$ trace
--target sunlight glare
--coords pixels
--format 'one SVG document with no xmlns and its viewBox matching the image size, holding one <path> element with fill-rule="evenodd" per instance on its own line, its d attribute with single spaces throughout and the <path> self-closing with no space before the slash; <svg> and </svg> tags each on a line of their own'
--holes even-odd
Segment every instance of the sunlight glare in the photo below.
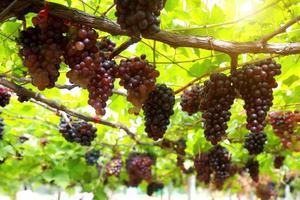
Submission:
<svg viewBox="0 0 300 200">
<path fill-rule="evenodd" d="M 240 8 L 240 12 L 242 15 L 249 14 L 253 11 L 253 5 L 251 1 L 246 1 L 246 2 L 242 4 Z"/>
</svg>

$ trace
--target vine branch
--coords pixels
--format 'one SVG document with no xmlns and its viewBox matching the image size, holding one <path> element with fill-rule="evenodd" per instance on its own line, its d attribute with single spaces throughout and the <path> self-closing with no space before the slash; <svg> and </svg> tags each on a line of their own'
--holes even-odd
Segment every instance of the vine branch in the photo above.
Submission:
<svg viewBox="0 0 300 200">
<path fill-rule="evenodd" d="M 269 53 L 285 55 L 294 54 L 300 53 L 300 42 L 292 43 L 273 43 L 262 45 L 261 41 L 247 42 L 234 42 L 226 41 L 215 39 L 211 37 L 200 37 L 184 35 L 177 34 L 161 30 L 159 33 L 155 34 L 145 37 L 146 38 L 162 42 L 171 46 L 175 48 L 178 47 L 187 47 L 200 48 L 208 50 L 213 50 L 229 54 L 258 53 Z M 69 8 L 65 6 L 55 3 L 49 2 L 50 13 L 55 16 L 60 17 L 64 19 L 73 21 L 78 23 L 87 25 L 109 33 L 113 35 L 127 35 L 126 31 L 121 29 L 119 25 L 112 21 L 103 17 L 99 17 L 91 15 L 76 9 Z M 18 8 L 18 12 L 22 13 L 19 9 L 23 8 L 22 12 L 27 11 L 38 12 L 44 5 L 43 0 L 21 0 L 23 1 L 18 1 L 14 7 Z M 9 15 L 0 17 L 0 21 L 7 19 Z M 16 12 L 14 8 L 14 13 Z"/>
</svg>

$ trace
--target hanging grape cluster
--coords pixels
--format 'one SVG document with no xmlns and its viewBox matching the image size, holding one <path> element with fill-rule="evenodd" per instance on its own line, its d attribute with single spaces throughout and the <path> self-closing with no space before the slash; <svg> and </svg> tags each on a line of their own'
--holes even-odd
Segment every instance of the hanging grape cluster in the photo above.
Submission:
<svg viewBox="0 0 300 200">
<path fill-rule="evenodd" d="M 148 184 L 147 189 L 147 194 L 150 196 L 152 196 L 152 194 L 161 190 L 164 188 L 164 184 L 160 182 L 152 182 Z"/>
<path fill-rule="evenodd" d="M 246 138 L 244 146 L 248 151 L 250 155 L 256 155 L 262 153 L 264 149 L 264 146 L 267 140 L 267 137 L 265 133 L 264 132 L 260 132 L 258 133 L 251 133 L 246 136 Z"/>
<path fill-rule="evenodd" d="M 276 157 L 275 155 L 274 162 L 274 166 L 276 169 L 280 169 L 283 165 L 285 158 L 284 156 L 277 155 Z"/>
<path fill-rule="evenodd" d="M 151 182 L 152 178 L 151 166 L 155 164 L 155 159 L 151 156 L 147 154 L 133 153 L 131 153 L 128 157 L 126 161 L 126 169 L 129 176 L 129 180 L 128 185 L 131 186 L 135 187 L 137 186 L 144 180 L 148 182 Z"/>
<path fill-rule="evenodd" d="M 235 97 L 235 91 L 233 87 L 229 78 L 225 74 L 219 73 L 213 73 L 209 80 L 205 81 L 203 89 L 203 95 L 205 100 L 201 101 L 200 108 L 203 112 L 204 126 L 205 130 L 204 131 L 206 139 L 215 145 L 219 142 L 226 133 L 226 129 L 228 128 L 227 122 L 229 121 L 231 114 L 229 110 L 234 101 Z"/>
<path fill-rule="evenodd" d="M 148 97 L 149 93 L 155 89 L 156 78 L 159 76 L 159 72 L 155 68 L 155 67 L 147 62 L 145 54 L 140 57 L 136 57 L 129 59 L 125 60 L 125 59 L 121 60 L 117 73 L 117 77 L 120 78 L 120 85 L 125 87 L 124 88 L 128 91 L 128 95 L 127 100 L 132 103 L 132 104 L 140 109 Z"/>
<path fill-rule="evenodd" d="M 197 155 L 194 162 L 195 168 L 197 172 L 197 176 L 198 180 L 207 184 L 209 183 L 211 179 L 211 175 L 213 175 L 213 182 L 217 188 L 222 188 L 223 185 L 226 179 L 233 175 L 233 171 L 232 169 L 233 167 L 231 163 L 231 157 L 227 149 L 219 145 L 217 145 L 208 151 L 210 152 L 208 152 Z"/>
<path fill-rule="evenodd" d="M 175 103 L 175 98 L 174 93 L 172 89 L 167 87 L 165 84 L 157 84 L 155 90 L 151 92 L 143 107 L 145 118 L 145 127 L 146 127 L 145 131 L 147 132 L 148 136 L 154 139 L 155 140 L 162 138 L 167 129 L 168 124 L 169 126 L 170 120 L 170 116 L 174 114 L 173 107 Z"/>
<path fill-rule="evenodd" d="M 1 87 L 0 88 L 0 106 L 3 107 L 4 107 L 9 104 L 11 96 L 11 95 L 8 90 L 7 88 Z"/>
<path fill-rule="evenodd" d="M 200 111 L 201 111 L 200 106 L 203 96 L 203 88 L 199 85 L 193 85 L 190 90 L 184 90 L 183 94 L 181 96 L 181 102 L 180 104 L 182 108 L 182 110 L 186 112 L 190 115 L 192 115 Z"/>
<path fill-rule="evenodd" d="M 2 118 L 0 118 L 0 140 L 4 139 L 3 138 L 4 132 L 4 123 Z"/>
<path fill-rule="evenodd" d="M 232 75 L 232 81 L 235 87 L 239 92 L 245 103 L 244 107 L 247 112 L 247 127 L 251 132 L 258 133 L 262 131 L 266 125 L 266 120 L 267 113 L 272 105 L 273 97 L 273 88 L 278 87 L 274 76 L 281 74 L 281 65 L 276 63 L 271 60 L 266 60 L 259 62 L 252 65 L 247 65 L 242 68 L 235 71 Z"/>
<path fill-rule="evenodd" d="M 18 42 L 21 47 L 19 53 L 23 60 L 23 64 L 28 68 L 28 72 L 32 79 L 32 84 L 41 90 L 54 87 L 55 83 L 60 75 L 59 70 L 60 65 L 63 54 L 63 48 L 66 42 L 65 38 L 63 34 L 67 31 L 67 27 L 64 23 L 62 19 L 51 16 L 44 18 L 37 16 L 32 19 L 34 26 L 27 28 L 21 32 L 19 37 Z"/>
<path fill-rule="evenodd" d="M 72 142 L 78 143 L 84 146 L 90 146 L 92 141 L 96 138 L 96 133 L 97 129 L 92 125 L 87 123 L 88 122 L 80 121 L 74 121 L 70 118 L 66 119 L 62 117 L 59 126 L 59 131 L 67 141 Z"/>
<path fill-rule="evenodd" d="M 271 112 L 269 115 L 269 122 L 272 126 L 274 133 L 280 137 L 283 137 L 287 135 L 293 134 L 295 130 L 297 123 L 297 121 L 295 120 L 296 115 L 299 115 L 299 111 L 285 111 L 287 112 L 281 111 L 277 111 L 275 112 Z"/>
<path fill-rule="evenodd" d="M 249 172 L 250 176 L 251 177 L 253 181 L 258 182 L 259 180 L 259 165 L 258 161 L 254 160 L 255 159 L 252 159 L 248 160 L 245 167 L 248 172 Z"/>
<path fill-rule="evenodd" d="M 121 27 L 127 31 L 129 35 L 138 36 L 141 34 L 146 35 L 150 35 L 159 32 L 160 28 L 160 18 L 159 20 L 160 12 L 164 6 L 163 0 L 113 0 L 116 5 L 116 12 L 115 14 L 117 18 L 117 22 Z"/>
<path fill-rule="evenodd" d="M 121 155 L 118 155 L 114 157 L 106 164 L 106 175 L 109 176 L 114 176 L 118 177 L 120 174 L 122 166 L 122 160 L 120 156 Z"/>
<path fill-rule="evenodd" d="M 92 151 L 88 151 L 85 155 L 85 159 L 87 164 L 93 166 L 91 165 L 95 165 L 97 162 L 100 156 L 100 151 L 98 150 L 90 150 Z"/>
</svg>

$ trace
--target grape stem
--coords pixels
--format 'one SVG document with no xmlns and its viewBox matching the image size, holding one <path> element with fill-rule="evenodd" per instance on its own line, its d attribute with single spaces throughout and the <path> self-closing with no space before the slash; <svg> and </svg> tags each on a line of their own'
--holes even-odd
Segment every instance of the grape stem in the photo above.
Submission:
<svg viewBox="0 0 300 200">
<path fill-rule="evenodd" d="M 110 57 L 113 58 L 115 57 L 125 50 L 130 46 L 140 41 L 142 39 L 137 37 L 133 37 L 131 38 L 122 44 L 113 51 Z"/>
</svg>

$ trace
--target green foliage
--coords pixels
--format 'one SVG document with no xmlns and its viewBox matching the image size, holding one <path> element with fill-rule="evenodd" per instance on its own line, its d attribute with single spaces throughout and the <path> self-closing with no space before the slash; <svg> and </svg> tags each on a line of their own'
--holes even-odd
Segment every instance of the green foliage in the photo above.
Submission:
<svg viewBox="0 0 300 200">
<path fill-rule="evenodd" d="M 153 170 L 157 180 L 167 184 L 172 181 L 179 186 L 185 185 L 185 176 L 178 168 L 176 162 L 177 155 L 159 147 L 136 144 L 124 131 L 101 125 L 95 125 L 98 130 L 96 139 L 91 147 L 82 147 L 76 144 L 66 142 L 58 131 L 59 116 L 45 108 L 31 102 L 21 103 L 17 101 L 17 96 L 13 95 L 10 104 L 1 110 L 1 115 L 5 123 L 4 139 L 0 143 L 0 160 L 6 160 L 0 166 L 0 192 L 7 193 L 12 195 L 20 189 L 23 183 L 36 185 L 45 184 L 51 184 L 69 191 L 76 186 L 81 186 L 83 191 L 94 193 L 96 199 L 106 199 L 105 187 L 116 189 L 123 184 L 127 177 L 124 166 L 119 177 L 111 177 L 104 182 L 104 172 L 96 168 L 85 165 L 84 154 L 93 147 L 101 148 L 102 156 L 99 161 L 99 165 L 104 166 L 114 156 L 115 152 L 121 152 L 123 163 L 130 152 L 134 150 L 154 153 L 158 157 L 156 166 Z M 221 40 L 238 41 L 253 41 L 268 33 L 272 32 L 289 19 L 293 18 L 300 10 L 298 0 L 281 2 L 257 13 L 255 11 L 268 5 L 274 1 L 254 1 L 244 0 L 240 1 L 224 0 L 217 4 L 212 1 L 180 0 L 167 0 L 166 5 L 161 15 L 161 28 L 167 30 L 181 34 L 201 36 L 211 36 Z M 161 72 L 157 82 L 166 84 L 175 90 L 179 89 L 196 77 L 203 76 L 217 70 L 221 70 L 230 65 L 230 57 L 226 54 L 201 49 L 185 48 L 174 49 L 167 45 L 156 41 L 154 50 L 154 41 L 142 38 L 142 41 L 126 50 L 121 55 L 127 57 L 145 54 L 150 62 L 155 62 L 157 69 Z M 179 95 L 177 95 L 175 113 L 171 118 L 171 123 L 165 137 L 171 140 L 176 140 L 182 137 L 187 139 L 187 157 L 191 158 L 200 152 L 208 151 L 212 145 L 205 140 L 200 113 L 190 116 L 180 110 Z M 274 92 L 274 104 L 271 110 L 292 110 L 300 108 L 300 69 L 299 54 L 275 58 L 276 62 L 281 63 L 283 73 L 277 79 L 279 86 Z M 16 77 L 23 78 L 26 71 L 18 54 L 18 48 L 16 41 L 19 30 L 22 30 L 22 21 L 12 19 L 0 25 L 0 74 L 6 73 Z M 269 125 L 265 128 L 269 139 L 266 148 L 266 152 L 258 157 L 261 171 L 277 183 L 281 180 L 282 174 L 273 168 L 273 154 L 282 153 L 286 156 L 284 171 L 295 170 L 299 173 L 299 164 L 300 154 L 288 150 L 284 150 L 278 137 L 274 135 Z M 221 144 L 227 147 L 232 155 L 233 162 L 241 165 L 246 163 L 249 156 L 241 142 L 248 132 L 245 127 L 245 114 L 242 100 L 237 100 L 231 110 L 232 116 L 229 123 L 228 138 L 239 141 L 226 140 Z M 127 112 L 133 106 L 127 102 L 126 97 L 114 94 L 110 99 L 108 104 L 107 113 L 103 118 L 113 122 L 119 122 L 131 128 L 137 135 L 139 141 L 147 143 L 154 142 L 144 133 L 144 123 L 142 111 L 137 117 Z M 70 90 L 53 88 L 40 92 L 29 83 L 25 87 L 41 93 L 48 98 L 89 116 L 93 116 L 95 111 L 87 104 L 88 96 L 86 90 L 77 88 Z M 113 0 L 89 0 L 84 4 L 79 0 L 75 1 L 67 0 L 55 0 L 54 2 L 69 6 L 98 16 L 111 6 Z M 272 42 L 286 42 L 299 41 L 299 23 L 285 32 L 272 39 Z M 266 55 L 239 55 L 239 63 L 266 57 Z M 61 74 L 57 83 L 61 85 L 69 84 L 65 76 L 68 67 L 61 65 Z M 235 177 L 229 180 L 233 191 L 237 192 L 242 189 Z M 126 41 L 129 37 L 123 36 L 108 36 L 119 45 Z M 109 19 L 115 20 L 114 8 L 106 14 Z M 251 3 L 252 10 L 242 11 L 247 2 Z M 22 144 L 19 140 L 19 136 L 25 136 L 30 139 Z M 31 26 L 30 21 L 33 14 L 27 14 L 27 26 Z M 99 31 L 100 36 L 107 36 L 110 34 Z M 122 89 L 116 81 L 116 89 Z M 200 84 L 208 77 L 199 80 Z M 41 144 L 43 140 L 47 141 L 46 145 Z M 299 181 L 295 183 L 299 187 Z"/>
</svg>

